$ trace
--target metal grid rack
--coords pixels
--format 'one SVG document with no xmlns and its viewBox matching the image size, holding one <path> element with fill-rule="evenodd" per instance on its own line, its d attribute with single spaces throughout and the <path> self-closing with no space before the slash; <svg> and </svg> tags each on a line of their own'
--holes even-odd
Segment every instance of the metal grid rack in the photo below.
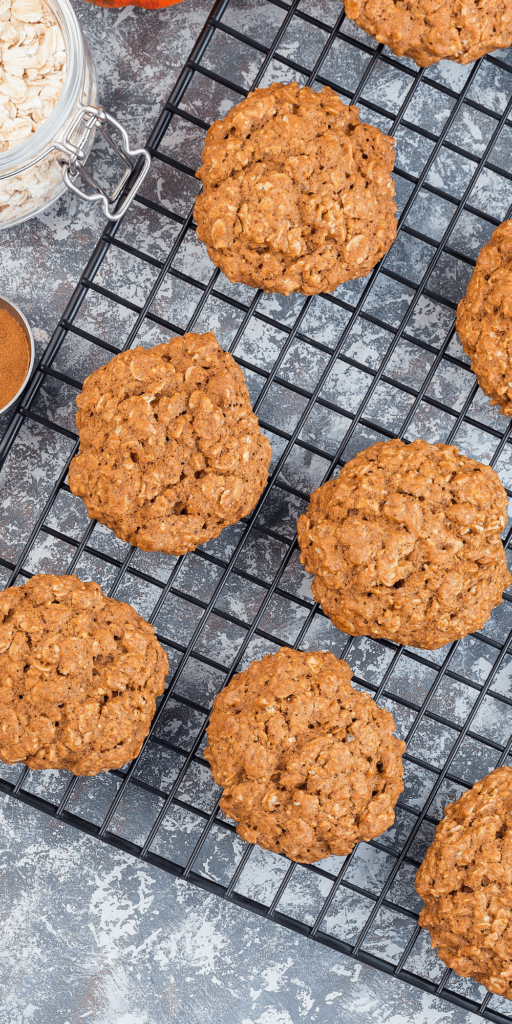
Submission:
<svg viewBox="0 0 512 1024">
<path fill-rule="evenodd" d="M 444 969 L 418 925 L 414 875 L 445 805 L 495 766 L 512 763 L 512 598 L 509 593 L 481 632 L 435 653 L 340 634 L 315 605 L 298 559 L 294 525 L 312 490 L 366 445 L 392 436 L 446 441 L 495 466 L 512 496 L 512 440 L 509 421 L 492 409 L 478 388 L 454 331 L 455 312 L 480 248 L 512 204 L 512 174 L 508 168 L 512 122 L 512 64 L 506 51 L 464 68 L 443 64 L 423 71 L 378 45 L 348 21 L 336 0 L 218 0 L 148 141 L 154 167 L 133 209 L 119 225 L 106 227 L 1 445 L 4 496 L 0 582 L 7 587 L 39 571 L 73 572 L 100 581 L 109 594 L 128 600 L 153 623 L 172 664 L 169 684 L 141 755 L 124 769 L 88 779 L 1 765 L 0 789 L 40 810 L 239 905 L 493 1021 L 512 1021 L 509 1003 Z M 195 234 L 191 206 L 199 187 L 194 177 L 206 128 L 253 87 L 294 78 L 317 89 L 330 84 L 345 102 L 357 103 L 363 117 L 397 138 L 396 183 L 400 217 L 399 239 L 367 279 L 342 286 L 332 295 L 285 298 L 230 284 L 210 263 Z M 66 484 L 67 465 L 79 446 L 73 424 L 74 399 L 85 376 L 119 350 L 138 344 L 152 345 L 184 330 L 213 330 L 244 369 L 256 413 L 272 442 L 274 456 L 268 485 L 252 516 L 194 553 L 179 559 L 139 553 L 90 520 Z M 398 803 L 395 828 L 349 855 L 303 867 L 245 844 L 218 808 L 218 795 L 203 757 L 204 729 L 213 696 L 240 667 L 283 644 L 311 650 L 327 647 L 350 662 L 356 684 L 393 712 L 399 734 L 407 740 L 405 791 Z M 11 523 L 13 503 L 21 512 L 22 526 Z"/>
</svg>

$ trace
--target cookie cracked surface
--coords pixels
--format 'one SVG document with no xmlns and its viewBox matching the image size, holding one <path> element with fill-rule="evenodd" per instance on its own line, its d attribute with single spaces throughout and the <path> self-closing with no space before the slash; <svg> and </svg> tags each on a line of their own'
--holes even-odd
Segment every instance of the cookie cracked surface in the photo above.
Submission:
<svg viewBox="0 0 512 1024">
<path fill-rule="evenodd" d="M 11 587 L 0 594 L 0 759 L 8 763 L 23 762 L 33 769 L 67 769 L 77 775 L 93 775 L 105 769 L 119 768 L 137 755 L 149 730 L 156 706 L 156 696 L 163 692 L 169 662 L 151 627 L 128 604 L 106 597 L 97 583 L 84 583 L 75 576 L 37 575 L 22 586 Z"/>
<path fill-rule="evenodd" d="M 265 486 L 271 457 L 270 442 L 261 432 L 252 408 L 243 373 L 230 354 L 223 351 L 212 332 L 204 334 L 187 334 L 148 350 L 139 347 L 118 355 L 88 377 L 78 398 L 77 426 L 80 438 L 80 453 L 70 462 L 69 485 L 73 493 L 84 500 L 88 515 L 112 529 L 118 537 L 148 551 L 164 551 L 178 556 L 192 550 L 251 512 Z"/>
<path fill-rule="evenodd" d="M 209 746 L 204 750 L 215 780 L 224 790 L 220 805 L 226 815 L 238 822 L 237 832 L 246 840 L 305 864 L 336 854 L 348 854 L 359 840 L 368 840 L 383 833 L 394 822 L 394 804 L 403 790 L 401 757 L 406 745 L 393 735 L 394 723 L 392 715 L 350 685 L 351 673 L 348 664 L 327 652 L 305 653 L 282 647 L 277 654 L 267 655 L 236 676 L 215 699 L 207 732 Z"/>
<path fill-rule="evenodd" d="M 436 829 L 436 837 L 416 875 L 416 890 L 426 904 L 419 916 L 419 924 L 430 931 L 432 943 L 444 963 L 462 977 L 471 977 L 491 991 L 512 1000 L 512 767 L 503 767 L 493 771 L 456 801 L 447 805 L 443 819 Z"/>
<path fill-rule="evenodd" d="M 205 243 L 210 257 L 231 281 L 288 295 L 295 291 L 310 294 L 333 291 L 342 282 L 366 275 L 388 250 L 396 236 L 394 189 L 391 173 L 394 162 L 394 140 L 370 125 L 360 123 L 358 109 L 344 105 L 335 92 L 326 86 L 319 94 L 294 84 L 275 84 L 253 92 L 208 130 L 198 175 L 204 187 L 194 207 L 198 237 Z"/>
<path fill-rule="evenodd" d="M 496 49 L 509 47 L 512 43 L 512 0 L 416 0 L 412 3 L 408 0 L 345 0 L 346 15 L 380 43 L 387 44 L 396 55 L 412 58 L 419 67 L 427 67 L 445 58 L 465 65 Z"/>
<path fill-rule="evenodd" d="M 494 469 L 461 455 L 455 447 L 418 440 L 408 444 L 393 440 L 369 447 L 345 465 L 338 478 L 327 482 L 313 492 L 306 514 L 298 519 L 298 535 L 303 565 L 315 577 L 312 586 L 313 595 L 337 627 L 345 633 L 385 638 L 420 648 L 435 649 L 481 628 L 511 582 L 500 534 L 506 525 L 508 497 Z"/>
<path fill-rule="evenodd" d="M 465 351 L 471 360 L 471 367 L 484 393 L 491 398 L 491 405 L 498 405 L 504 415 L 512 417 L 512 221 L 508 220 L 501 224 L 493 233 L 489 241 L 480 252 L 465 296 L 458 305 L 456 328 Z"/>
</svg>

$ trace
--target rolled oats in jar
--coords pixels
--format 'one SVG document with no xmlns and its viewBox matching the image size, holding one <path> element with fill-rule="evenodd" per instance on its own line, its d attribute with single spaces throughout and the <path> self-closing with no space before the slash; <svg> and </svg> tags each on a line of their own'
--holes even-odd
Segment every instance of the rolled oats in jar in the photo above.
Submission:
<svg viewBox="0 0 512 1024">
<path fill-rule="evenodd" d="M 48 6 L 39 0 L 0 0 L 0 154 L 12 150 L 32 135 L 51 114 L 61 94 L 66 72 L 66 54 L 63 34 Z M 0 181 L 0 223 L 18 220 L 35 210 L 62 186 L 61 170 L 56 155 L 51 155 L 18 175 Z"/>
<path fill-rule="evenodd" d="M 97 81 L 94 63 L 69 0 L 0 0 L 0 228 L 16 225 L 46 209 L 68 188 L 88 202 L 100 202 L 109 220 L 120 220 L 149 169 L 150 157 L 145 149 L 131 149 L 125 130 L 112 116 L 96 106 Z M 114 151 L 123 158 L 127 170 L 109 197 L 82 167 L 92 146 L 95 130 L 112 129 L 121 134 L 121 142 Z M 88 193 L 78 185 L 81 172 L 90 187 Z M 135 166 L 139 169 L 135 176 L 131 173 Z"/>
</svg>

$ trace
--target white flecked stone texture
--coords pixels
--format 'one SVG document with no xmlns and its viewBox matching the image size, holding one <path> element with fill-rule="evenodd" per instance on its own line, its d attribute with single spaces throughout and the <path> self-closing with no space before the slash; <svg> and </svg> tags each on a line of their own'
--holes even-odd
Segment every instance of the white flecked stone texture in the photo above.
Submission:
<svg viewBox="0 0 512 1024">
<path fill-rule="evenodd" d="M 227 904 L 6 797 L 0 797 L 0 1024 L 161 1024 L 172 1021 L 194 1024 L 317 1024 L 469 1024 L 479 1018 Z M 125 124 L 134 143 L 143 144 L 209 11 L 211 0 L 190 0 L 164 11 L 104 10 L 76 0 L 74 5 L 98 67 L 101 103 Z M 0 292 L 20 304 L 34 327 L 38 356 L 44 349 L 105 224 L 99 212 L 67 194 L 43 216 L 0 234 Z M 24 432 L 6 470 L 0 494 L 1 556 L 13 561 L 71 446 L 33 423 Z M 343 351 L 360 365 L 335 364 L 321 395 L 355 412 L 369 385 L 361 366 L 376 368 L 385 356 L 392 335 L 366 321 L 357 321 Z M 96 279 L 136 303 L 144 300 L 155 276 L 151 265 L 123 263 L 118 250 Z M 269 41 L 284 12 L 258 0 L 234 0 L 227 19 Z M 196 868 L 217 881 L 242 856 L 242 842 L 219 829 L 201 852 Z M 438 348 L 453 322 L 454 312 L 423 296 L 416 305 L 409 329 Z M 143 841 L 159 807 L 156 798 L 131 793 L 112 826 L 135 841 Z M 236 353 L 270 370 L 284 341 L 272 327 L 252 320 Z M 270 902 L 287 864 L 254 851 L 244 883 L 246 894 Z M 166 819 L 154 848 L 185 863 L 198 832 L 188 816 L 177 812 Z M 349 316 L 317 297 L 302 322 L 303 332 L 332 347 Z M 298 343 L 285 357 L 280 373 L 305 388 L 320 377 L 328 354 Z M 77 321 L 85 328 L 124 341 L 133 317 L 129 311 L 86 303 Z M 380 279 L 366 307 L 394 327 L 412 300 L 411 288 Z M 431 382 L 430 395 L 460 410 L 474 382 L 468 371 L 443 363 Z M 391 856 L 361 844 L 346 876 L 354 885 L 379 887 L 390 870 Z M 188 212 L 195 185 L 159 168 L 143 191 L 182 213 Z M 411 80 L 381 64 L 364 97 L 396 114 Z M 79 785 L 68 808 L 98 821 L 118 783 L 109 775 Z M 435 355 L 401 342 L 385 372 L 412 387 L 420 383 Z M 391 662 L 391 652 L 363 638 L 352 645 L 348 659 L 359 677 L 378 682 Z M 451 668 L 482 684 L 493 666 L 488 644 L 470 637 L 459 647 Z M 329 462 L 298 449 L 283 468 L 283 479 L 305 493 L 320 482 Z M 464 722 L 477 693 L 452 678 L 444 681 L 431 707 L 456 722 Z M 478 111 L 465 107 L 449 138 L 480 155 L 494 126 Z M 431 194 L 421 193 L 408 221 L 438 239 L 454 209 Z M 35 408 L 73 430 L 75 394 L 51 380 L 42 389 Z M 510 97 L 510 74 L 483 65 L 472 95 L 501 113 Z M 318 406 L 301 436 L 334 455 L 345 421 Z M 265 399 L 258 414 L 286 432 L 305 405 L 301 395 L 273 391 Z M 372 950 L 396 962 L 405 944 L 402 919 L 384 913 L 370 937 Z M 30 571 L 66 571 L 69 552 L 49 535 L 39 536 L 24 566 Z M 173 279 L 162 287 L 154 309 L 184 328 L 194 305 L 188 291 Z M 456 301 L 463 293 L 470 266 L 443 256 L 428 285 Z M 510 183 L 484 172 L 471 201 L 504 217 L 512 196 Z M 389 430 L 398 429 L 410 398 L 378 388 L 367 413 Z M 487 699 L 472 727 L 505 744 L 512 727 L 508 706 Z M 431 255 L 422 244 L 404 246 L 402 238 L 391 251 L 388 266 L 418 282 Z M 462 194 L 468 171 L 462 161 L 444 151 L 429 173 L 430 184 Z M 407 115 L 434 132 L 440 129 L 451 108 L 420 87 Z M 453 730 L 418 730 L 410 750 L 441 766 L 453 742 Z M 363 69 L 347 46 L 336 43 L 326 61 L 325 73 L 354 89 Z M 402 663 L 388 684 L 398 694 L 421 703 L 435 672 L 417 666 L 413 676 Z M 206 66 L 230 69 L 246 87 L 260 64 L 253 54 L 237 72 L 237 47 L 223 43 L 207 52 Z M 360 899 L 350 896 L 332 907 L 328 923 L 336 935 L 354 937 L 362 924 Z M 279 45 L 281 54 L 312 66 L 325 39 L 311 32 L 306 45 L 295 23 Z M 228 347 L 240 320 L 223 304 L 211 301 L 194 329 L 213 329 Z M 236 655 L 239 634 L 218 623 L 206 628 L 201 648 L 228 664 Z M 307 615 L 303 607 L 288 605 L 286 612 L 276 606 L 261 624 L 291 644 Z M 254 538 L 244 553 L 244 569 L 272 579 L 283 553 Z M 464 214 L 450 243 L 473 257 L 491 232 L 491 226 Z M 290 538 L 303 505 L 300 498 L 277 501 L 274 494 L 263 516 Z M 461 749 L 453 770 L 474 781 L 495 765 L 496 750 Z M 207 118 L 223 115 L 231 103 L 213 88 L 192 89 L 185 102 L 189 110 Z M 184 745 L 193 741 L 201 720 L 174 707 L 163 721 L 162 734 Z M 82 380 L 91 369 L 88 349 L 69 335 L 55 365 Z M 282 906 L 311 924 L 316 909 L 300 868 Z M 420 406 L 409 435 L 444 440 L 449 429 L 443 412 Z M 163 607 L 160 624 L 185 643 L 194 624 L 190 607 L 176 601 Z M 194 167 L 198 159 L 197 139 L 182 121 L 161 147 Z M 186 777 L 181 794 L 209 811 L 217 794 L 204 767 Z M 223 608 L 235 617 L 255 613 L 260 597 L 238 581 L 222 594 Z M 140 778 L 166 792 L 175 766 L 155 749 L 140 767 Z M 211 594 L 221 570 L 203 563 L 201 577 L 192 556 L 184 564 L 179 585 Z M 396 141 L 399 165 L 417 174 L 429 151 L 400 128 Z M 340 655 L 346 640 L 325 619 L 315 618 L 304 648 L 328 647 Z M 466 453 L 488 460 L 498 442 L 464 423 L 456 440 Z M 189 235 L 178 266 L 207 282 L 213 268 L 201 247 Z M 180 692 L 209 701 L 219 681 L 192 662 Z M 154 589 L 126 576 L 118 595 L 149 616 L 155 601 Z M 285 324 L 293 324 L 303 299 L 266 296 L 258 308 Z M 31 774 L 26 788 L 56 801 L 68 781 L 66 773 Z M 171 233 L 148 216 L 141 243 L 158 258 L 167 252 Z M 51 513 L 47 523 L 80 536 L 87 520 L 63 504 Z M 424 771 L 408 763 L 406 797 L 419 810 L 429 787 Z M 310 583 L 294 555 L 284 579 L 289 591 L 309 601 Z M 78 571 L 108 587 L 116 573 L 111 564 L 84 557 Z M 472 70 L 444 63 L 429 74 L 453 89 L 460 89 Z M 138 553 L 132 563 L 166 580 L 173 560 Z M 424 940 L 413 965 L 438 981 L 443 968 Z M 106 530 L 95 528 L 94 542 L 99 550 L 123 559 L 127 549 Z M 341 8 L 337 0 L 305 0 L 301 6 L 333 23 Z M 495 612 L 487 628 L 500 643 L 512 625 L 508 604 Z M 404 811 L 383 841 L 391 847 L 405 838 L 413 818 Z M 239 538 L 239 527 L 226 531 L 209 549 L 221 558 L 230 553 Z M 393 895 L 415 909 L 411 870 L 399 879 Z M 471 411 L 496 427 L 501 419 L 478 392 Z M 512 693 L 510 658 L 503 663 L 494 685 L 504 696 Z M 405 706 L 393 705 L 398 731 L 404 737 L 414 718 Z M 460 790 L 447 781 L 431 811 L 436 816 Z M 294 71 L 271 65 L 262 83 L 296 77 Z M 376 439 L 361 427 L 344 458 Z M 359 296 L 366 282 L 357 282 L 338 291 L 349 303 Z M 253 637 L 243 663 L 271 649 Z M 149 346 L 162 338 L 158 329 L 144 327 L 139 340 Z M 508 167 L 506 132 L 492 160 Z M 433 835 L 429 823 L 413 851 L 419 858 Z M 504 482 L 512 478 L 508 448 L 498 466 Z M 259 395 L 262 377 L 247 373 L 252 397 Z M 326 897 L 331 883 L 317 877 L 316 900 Z M 459 981 L 457 991 L 478 998 L 477 986 Z M 403 179 L 397 179 L 400 210 L 409 194 Z M 129 241 L 135 217 L 129 215 L 119 234 Z M 285 446 L 281 436 L 272 434 L 275 459 Z M 14 780 L 20 771 L 2 766 L 1 777 Z M 379 125 L 379 115 L 364 107 L 361 115 Z M 462 357 L 456 336 L 449 350 Z M 0 566 L 1 586 L 9 574 Z M 447 651 L 434 654 L 439 666 Z"/>
<path fill-rule="evenodd" d="M 476 1017 L 257 917 L 83 835 L 68 826 L 47 819 L 4 796 L 0 802 L 0 1024 L 206 1024 L 400 1024 L 476 1024 Z"/>
</svg>

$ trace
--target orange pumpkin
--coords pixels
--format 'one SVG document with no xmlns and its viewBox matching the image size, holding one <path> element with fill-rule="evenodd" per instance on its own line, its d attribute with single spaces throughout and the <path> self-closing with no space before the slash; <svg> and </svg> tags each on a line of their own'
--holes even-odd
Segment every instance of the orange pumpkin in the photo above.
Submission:
<svg viewBox="0 0 512 1024">
<path fill-rule="evenodd" d="M 98 6 L 116 9 L 128 6 L 135 6 L 147 9 L 159 9 L 168 7 L 183 1 L 181 0 L 87 0 Z"/>
</svg>

